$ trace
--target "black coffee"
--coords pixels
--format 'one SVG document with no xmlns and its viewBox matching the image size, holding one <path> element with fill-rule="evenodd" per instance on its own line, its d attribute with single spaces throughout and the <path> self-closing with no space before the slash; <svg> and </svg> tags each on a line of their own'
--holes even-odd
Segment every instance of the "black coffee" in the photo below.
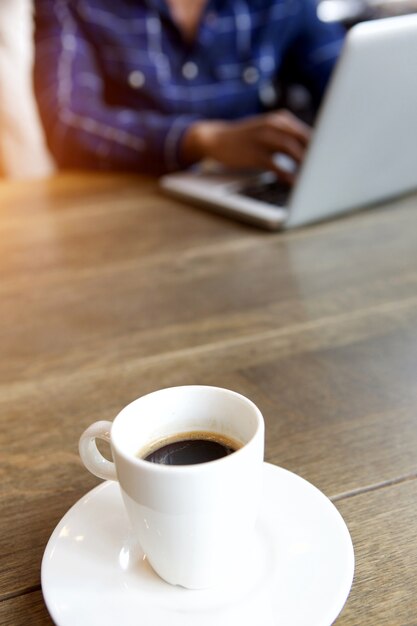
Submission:
<svg viewBox="0 0 417 626">
<path fill-rule="evenodd" d="M 236 442 L 223 436 L 214 433 L 198 432 L 193 432 L 179 435 L 158 442 L 140 456 L 146 460 L 155 463 L 166 465 L 192 465 L 216 460 L 231 454 L 237 450 L 241 445 Z"/>
</svg>

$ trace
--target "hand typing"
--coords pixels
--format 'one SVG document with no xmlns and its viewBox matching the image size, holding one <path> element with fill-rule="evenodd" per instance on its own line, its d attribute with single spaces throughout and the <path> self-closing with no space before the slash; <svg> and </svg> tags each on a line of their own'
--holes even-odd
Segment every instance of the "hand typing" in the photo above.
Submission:
<svg viewBox="0 0 417 626">
<path fill-rule="evenodd" d="M 281 160 L 276 158 L 276 153 L 288 155 L 297 165 L 302 162 L 311 134 L 311 128 L 287 110 L 279 110 L 274 112 L 256 116 L 237 121 L 224 121 L 210 120 L 197 122 L 189 128 L 184 137 L 182 146 L 183 156 L 190 165 L 205 158 L 211 158 L 233 169 L 256 168 L 274 171 L 279 174 L 281 178 L 290 184 L 294 182 L 295 172 L 283 167 Z"/>
</svg>

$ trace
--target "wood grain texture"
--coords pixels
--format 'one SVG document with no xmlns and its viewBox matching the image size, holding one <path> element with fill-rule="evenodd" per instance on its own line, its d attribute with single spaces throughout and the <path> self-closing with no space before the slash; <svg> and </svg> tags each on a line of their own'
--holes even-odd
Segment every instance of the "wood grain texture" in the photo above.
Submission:
<svg viewBox="0 0 417 626">
<path fill-rule="evenodd" d="M 40 590 L 28 593 L 21 596 L 0 602 L 0 624 L 3 626 L 37 626 L 53 626 L 53 622 L 49 615 L 43 600 L 42 594 Z"/>
<path fill-rule="evenodd" d="M 417 528 L 415 523 L 417 512 L 417 480 L 412 480 L 401 484 L 346 499 L 337 504 L 349 527 L 355 547 L 356 555 L 356 568 L 354 584 L 346 605 L 336 624 L 340 626 L 356 626 L 364 624 L 383 626 L 415 626 L 417 613 L 417 596 L 415 592 L 417 565 Z"/>
<path fill-rule="evenodd" d="M 112 419 L 125 404 L 146 392 L 168 385 L 202 383 L 229 387 L 251 397 L 263 411 L 267 426 L 266 459 L 304 476 L 345 507 L 355 524 L 366 518 L 375 496 L 392 493 L 392 506 L 416 475 L 417 423 L 417 196 L 407 197 L 390 206 L 291 233 L 267 234 L 159 196 L 154 182 L 129 176 L 66 174 L 45 182 L 0 184 L 0 447 L 6 451 L 0 462 L 0 599 L 22 594 L 39 585 L 39 569 L 43 550 L 51 531 L 68 508 L 98 481 L 82 468 L 77 452 L 78 434 L 95 419 Z M 375 625 L 361 617 L 345 623 Z M 371 557 L 364 551 L 359 560 L 365 566 Z M 372 542 L 373 557 L 378 558 L 379 548 Z"/>
</svg>

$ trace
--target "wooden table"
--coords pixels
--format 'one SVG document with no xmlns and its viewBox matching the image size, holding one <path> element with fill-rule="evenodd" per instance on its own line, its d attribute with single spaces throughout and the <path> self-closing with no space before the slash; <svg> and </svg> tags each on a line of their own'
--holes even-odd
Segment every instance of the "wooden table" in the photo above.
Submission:
<svg viewBox="0 0 417 626">
<path fill-rule="evenodd" d="M 70 506 L 99 482 L 83 468 L 76 452 L 79 434 L 92 420 L 113 418 L 126 403 L 151 390 L 171 385 L 201 383 L 227 387 L 248 395 L 266 415 L 266 460 L 292 470 L 317 486 L 335 502 L 351 530 L 356 556 L 356 574 L 352 592 L 337 624 L 341 626 L 416 626 L 417 615 L 417 195 L 388 206 L 286 234 L 268 234 L 159 196 L 154 181 L 119 175 L 66 174 L 44 182 L 0 183 L 1 356 L 0 365 L 1 448 L 0 574 L 1 588 L 0 623 L 9 626 L 51 624 L 40 591 L 40 566 L 43 550 L 54 527 Z"/>
</svg>

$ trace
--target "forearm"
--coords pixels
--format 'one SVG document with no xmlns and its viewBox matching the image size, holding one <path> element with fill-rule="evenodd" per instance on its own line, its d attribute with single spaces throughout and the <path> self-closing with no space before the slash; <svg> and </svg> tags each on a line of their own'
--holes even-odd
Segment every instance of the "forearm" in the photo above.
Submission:
<svg viewBox="0 0 417 626">
<path fill-rule="evenodd" d="M 152 112 L 138 112 L 133 110 L 108 107 L 98 101 L 91 109 L 87 106 L 79 108 L 61 104 L 57 101 L 47 107 L 43 107 L 40 99 L 40 108 L 43 118 L 51 151 L 60 167 L 79 167 L 93 169 L 105 169 L 128 170 L 151 174 L 158 174 L 184 167 L 179 150 L 182 135 L 192 121 L 187 118 L 158 115 Z"/>
<path fill-rule="evenodd" d="M 290 184 L 294 181 L 294 175 L 281 165 L 276 159 L 276 155 L 282 153 L 290 158 L 296 165 L 301 163 L 310 137 L 310 128 L 286 110 L 276 112 L 233 121 L 214 120 L 210 121 L 199 121 L 189 126 L 183 136 L 182 147 L 183 159 L 188 165 L 206 158 L 214 159 L 228 168 L 237 169 L 262 169 L 274 171 Z"/>
<path fill-rule="evenodd" d="M 292 55 L 299 78 L 309 89 L 313 97 L 314 103 L 317 109 L 321 101 L 328 84 L 331 74 L 338 59 L 344 42 L 345 30 L 340 24 L 320 21 L 317 14 L 317 3 L 313 0 L 305 0 L 302 5 L 303 9 L 299 35 L 293 43 Z"/>
<path fill-rule="evenodd" d="M 191 165 L 206 158 L 213 157 L 219 152 L 219 144 L 224 132 L 230 124 L 219 120 L 199 120 L 189 125 L 183 135 L 180 147 L 180 158 L 184 164 Z"/>
</svg>

